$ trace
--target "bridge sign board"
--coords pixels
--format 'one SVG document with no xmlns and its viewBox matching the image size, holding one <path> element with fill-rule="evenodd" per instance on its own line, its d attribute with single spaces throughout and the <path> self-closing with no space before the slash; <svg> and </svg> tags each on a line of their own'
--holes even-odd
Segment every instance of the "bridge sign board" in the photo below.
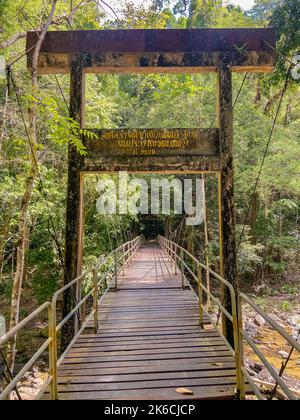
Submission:
<svg viewBox="0 0 300 420">
<path fill-rule="evenodd" d="M 219 153 L 219 129 L 196 129 L 128 129 L 106 130 L 90 130 L 95 136 L 86 136 L 84 140 L 85 147 L 87 148 L 87 157 L 90 159 L 102 157 L 129 156 L 209 156 L 216 157 Z"/>
</svg>

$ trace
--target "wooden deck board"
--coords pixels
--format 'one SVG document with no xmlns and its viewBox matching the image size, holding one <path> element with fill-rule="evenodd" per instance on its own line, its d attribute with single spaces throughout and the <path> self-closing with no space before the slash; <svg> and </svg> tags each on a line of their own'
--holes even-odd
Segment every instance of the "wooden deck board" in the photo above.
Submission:
<svg viewBox="0 0 300 420">
<path fill-rule="evenodd" d="M 190 289 L 182 289 L 180 272 L 176 275 L 166 255 L 157 246 L 140 248 L 130 266 L 126 268 L 125 275 L 119 275 L 117 292 L 111 291 L 99 302 L 99 330 L 97 334 L 84 335 L 80 336 L 65 359 L 59 370 L 59 398 L 64 400 L 81 399 L 154 399 L 233 399 L 235 390 L 235 367 L 234 360 L 223 338 L 218 331 L 212 328 L 201 330 L 199 326 L 197 297 Z M 177 387 L 185 387 L 193 390 L 193 395 L 186 396 L 176 392 Z M 207 316 L 204 322 L 209 323 Z"/>
</svg>

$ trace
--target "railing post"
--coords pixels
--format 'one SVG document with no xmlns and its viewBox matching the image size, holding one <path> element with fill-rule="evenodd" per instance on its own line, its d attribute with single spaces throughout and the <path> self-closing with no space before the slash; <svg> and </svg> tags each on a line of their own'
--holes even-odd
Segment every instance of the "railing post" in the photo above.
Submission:
<svg viewBox="0 0 300 420">
<path fill-rule="evenodd" d="M 76 306 L 79 301 L 80 303 L 81 298 L 81 281 L 79 281 L 76 283 L 75 290 L 75 304 Z M 75 314 L 74 325 L 75 323 L 75 335 L 79 330 L 81 322 L 81 309 L 78 309 L 77 313 L 77 317 Z"/>
<path fill-rule="evenodd" d="M 177 257 L 177 246 L 175 243 L 174 250 L 174 259 L 175 268 L 174 270 L 176 276 L 178 273 L 177 260 L 178 262 Z"/>
<path fill-rule="evenodd" d="M 125 272 L 126 258 L 126 245 L 125 243 L 122 247 L 122 253 L 124 257 L 123 264 L 123 272 L 122 270 L 123 276 L 125 276 Z"/>
<path fill-rule="evenodd" d="M 99 313 L 98 304 L 98 289 L 97 274 L 97 270 L 95 269 L 93 269 L 93 290 L 94 288 L 93 297 L 93 301 L 94 319 L 94 334 L 97 334 L 99 325 L 98 324 L 98 317 Z"/>
<path fill-rule="evenodd" d="M 128 251 L 127 258 L 127 264 L 129 268 L 131 261 L 131 248 L 130 241 L 127 245 L 127 253 Z"/>
<path fill-rule="evenodd" d="M 206 301 L 207 307 L 207 311 L 211 306 L 211 297 L 209 293 L 210 293 L 210 273 L 208 269 L 209 267 L 209 265 L 207 265 L 206 272 L 206 287 L 208 291 L 207 298 L 207 303 Z"/>
<path fill-rule="evenodd" d="M 198 287 L 199 311 L 199 324 L 202 329 L 204 329 L 204 319 L 203 302 L 203 298 L 202 279 L 202 269 L 200 265 L 198 263 L 197 268 Z"/>
<path fill-rule="evenodd" d="M 172 256 L 171 254 L 172 258 L 172 261 L 175 266 L 175 250 L 173 242 L 172 243 Z"/>
<path fill-rule="evenodd" d="M 49 375 L 52 379 L 50 386 L 50 396 L 51 400 L 58 400 L 58 389 L 57 366 L 57 342 L 56 319 L 56 305 L 51 304 L 48 309 L 48 320 L 49 324 L 48 327 L 49 329 L 48 334 L 51 341 L 49 345 Z"/>
<path fill-rule="evenodd" d="M 114 253 L 114 266 L 115 282 L 115 291 L 117 291 L 118 287 L 118 273 L 117 262 L 118 264 L 117 257 L 117 250 L 115 250 Z"/>
<path fill-rule="evenodd" d="M 182 249 L 181 249 L 180 253 L 181 265 L 181 284 L 183 290 L 184 288 L 184 260 L 184 253 Z"/>
</svg>

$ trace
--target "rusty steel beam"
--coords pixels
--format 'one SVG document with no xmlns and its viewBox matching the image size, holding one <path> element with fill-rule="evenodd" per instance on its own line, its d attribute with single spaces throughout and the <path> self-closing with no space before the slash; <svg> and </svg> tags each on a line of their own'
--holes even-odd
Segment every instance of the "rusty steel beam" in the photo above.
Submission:
<svg viewBox="0 0 300 420">
<path fill-rule="evenodd" d="M 41 48 L 41 53 L 67 53 L 74 54 L 86 52 L 88 53 L 107 52 L 129 53 L 150 52 L 197 52 L 201 51 L 212 52 L 217 51 L 232 52 L 236 51 L 236 47 L 240 47 L 244 46 L 247 51 L 272 51 L 268 44 L 272 45 L 275 49 L 275 31 L 272 29 L 246 29 L 242 29 L 172 29 L 166 30 L 162 29 L 154 30 L 150 29 L 146 30 L 104 30 L 52 31 L 48 32 Z M 38 40 L 36 32 L 28 32 L 26 50 L 30 49 Z"/>
</svg>

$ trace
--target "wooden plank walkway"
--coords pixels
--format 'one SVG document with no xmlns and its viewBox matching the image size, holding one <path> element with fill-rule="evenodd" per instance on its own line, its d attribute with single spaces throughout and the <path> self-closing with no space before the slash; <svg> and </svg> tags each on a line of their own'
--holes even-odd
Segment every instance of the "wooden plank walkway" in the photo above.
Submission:
<svg viewBox="0 0 300 420">
<path fill-rule="evenodd" d="M 59 369 L 59 398 L 64 400 L 97 399 L 119 400 L 126 399 L 148 400 L 205 399 L 233 399 L 235 387 L 235 367 L 234 360 L 227 348 L 224 340 L 218 332 L 212 328 L 203 330 L 198 326 L 198 304 L 195 294 L 189 289 L 182 290 L 180 274 L 176 275 L 163 251 L 155 245 L 141 247 L 123 276 L 119 277 L 119 291 L 109 292 L 100 303 L 99 312 L 99 332 L 95 335 L 81 335 Z M 183 395 L 176 392 L 178 387 L 184 387 L 193 391 L 193 395 Z"/>
</svg>

